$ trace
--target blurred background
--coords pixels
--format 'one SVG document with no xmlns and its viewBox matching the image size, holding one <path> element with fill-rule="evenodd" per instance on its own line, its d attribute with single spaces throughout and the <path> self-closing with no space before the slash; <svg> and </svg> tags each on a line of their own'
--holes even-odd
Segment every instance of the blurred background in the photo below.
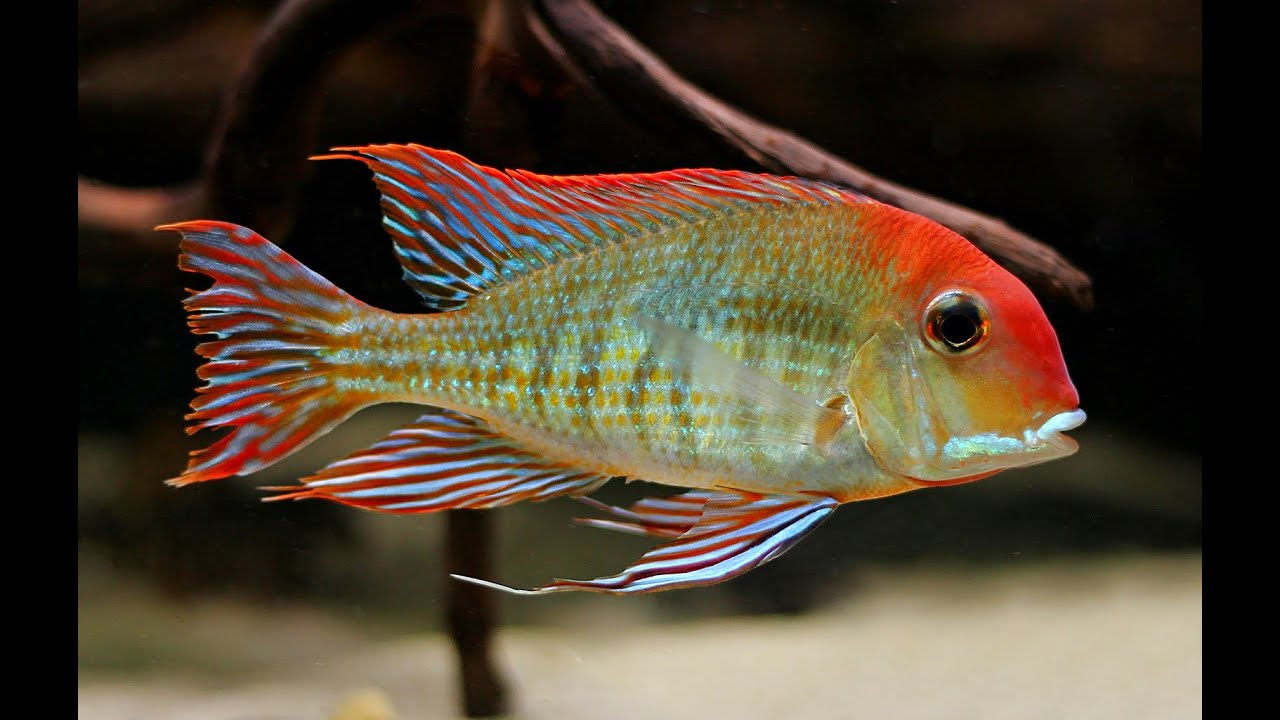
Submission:
<svg viewBox="0 0 1280 720">
<path fill-rule="evenodd" d="M 1148 656 L 1111 659 L 1137 674 L 1088 717 L 1198 716 L 1201 513 L 1201 5 L 1197 0 L 748 2 L 598 2 L 610 17 L 701 89 L 883 177 L 992 215 L 1057 249 L 1094 279 L 1092 311 L 1045 299 L 1088 416 L 1077 456 L 967 485 L 846 506 L 782 559 L 716 587 L 623 599 L 583 596 L 500 599 L 503 620 L 522 642 L 501 660 L 521 686 L 527 715 L 587 704 L 581 683 L 642 679 L 641 688 L 660 686 L 679 650 L 668 643 L 630 647 L 626 665 L 603 644 L 574 650 L 574 663 L 537 654 L 537 637 L 565 639 L 601 626 L 627 637 L 678 638 L 751 656 L 754 624 L 736 625 L 732 642 L 680 630 L 768 620 L 804 634 L 806 619 L 842 628 L 803 637 L 816 654 L 835 637 L 846 647 L 919 648 L 941 637 L 960 647 L 992 638 L 930 625 L 943 607 L 1003 608 L 997 617 L 956 615 L 956 622 L 1011 631 L 1011 596 L 1044 613 L 1027 615 L 1026 637 L 1069 666 L 1060 649 L 1092 631 L 1100 654 L 1174 637 L 1167 651 L 1185 662 L 1171 669 Z M 142 241 L 81 222 L 79 234 L 79 655 L 82 717 L 321 717 L 298 711 L 211 710 L 206 716 L 170 682 L 179 677 L 204 700 L 269 672 L 323 665 L 373 644 L 435 637 L 442 621 L 441 517 L 387 517 L 322 503 L 261 504 L 256 486 L 285 484 L 381 437 L 417 413 L 401 406 L 368 410 L 296 456 L 254 476 L 175 490 L 162 485 L 207 438 L 187 438 L 182 418 L 196 386 L 197 359 L 180 303 L 191 280 L 177 270 L 172 236 Z M 123 187 L 171 186 L 197 177 L 223 97 L 276 3 L 264 1 L 79 0 L 79 175 Z M 463 150 L 485 133 L 508 131 L 460 114 L 476 30 L 461 14 L 407 25 L 337 58 L 316 116 L 315 154 L 337 145 L 402 141 Z M 417 310 L 381 229 L 377 193 L 360 163 L 313 163 L 301 183 L 292 230 L 276 240 L 301 261 L 366 302 L 397 311 Z M 663 135 L 586 89 L 571 89 L 532 169 L 549 173 L 635 172 L 726 163 L 715 151 Z M 617 572 L 650 546 L 642 539 L 571 526 L 578 504 L 565 500 L 496 510 L 496 578 L 516 586 Z M 996 672 L 995 677 L 1046 691 L 984 705 L 885 706 L 874 717 L 1048 717 L 1035 709 L 1084 702 L 1071 693 Z M 402 696 L 388 689 L 401 717 L 449 716 L 451 696 L 415 710 L 409 679 Z M 808 694 L 799 705 L 759 705 L 739 717 L 780 717 L 776 707 L 850 718 Z M 960 658 L 929 676 L 940 686 L 971 684 Z M 408 661 L 423 676 L 449 678 L 448 654 Z M 653 488 L 639 483 L 602 490 L 601 500 L 623 503 Z M 934 633 L 914 644 L 882 629 L 893 626 Z M 317 708 L 336 707 L 340 681 L 320 690 Z M 490 164 L 525 167 L 525 158 L 475 157 Z M 916 613 L 881 615 L 905 600 L 919 604 Z"/>
</svg>

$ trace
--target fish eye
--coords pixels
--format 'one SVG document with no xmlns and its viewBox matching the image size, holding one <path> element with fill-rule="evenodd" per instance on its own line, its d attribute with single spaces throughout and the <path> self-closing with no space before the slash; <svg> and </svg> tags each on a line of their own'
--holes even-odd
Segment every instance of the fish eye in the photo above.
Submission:
<svg viewBox="0 0 1280 720">
<path fill-rule="evenodd" d="M 924 317 L 924 328 L 926 337 L 934 348 L 952 354 L 973 352 L 989 334 L 990 320 L 984 307 L 975 297 L 959 291 L 948 291 L 938 296 L 929 304 Z"/>
</svg>

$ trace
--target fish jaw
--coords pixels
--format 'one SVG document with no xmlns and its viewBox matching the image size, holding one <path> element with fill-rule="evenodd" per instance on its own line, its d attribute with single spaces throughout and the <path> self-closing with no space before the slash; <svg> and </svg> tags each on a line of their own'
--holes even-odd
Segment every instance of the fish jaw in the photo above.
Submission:
<svg viewBox="0 0 1280 720">
<path fill-rule="evenodd" d="M 1073 454 L 1079 448 L 1075 440 L 1064 434 L 1085 422 L 1085 412 L 1074 405 L 1078 401 L 1073 388 L 1058 398 L 1054 410 L 1032 413 L 1031 424 L 1017 418 L 1026 411 L 1020 407 L 997 413 L 983 406 L 982 394 L 969 388 L 949 389 L 930 383 L 908 334 L 894 323 L 886 323 L 856 352 L 849 383 L 859 429 L 868 451 L 887 472 L 921 486 L 944 486 L 974 481 L 1003 470 L 1037 464 Z"/>
<path fill-rule="evenodd" d="M 1078 448 L 1078 444 L 1072 437 L 1062 434 L 1078 427 L 1086 421 L 1086 413 L 1081 409 L 1077 408 L 1072 410 L 1059 413 L 1053 416 L 1035 431 L 1036 440 L 1059 449 L 1061 453 L 1060 458 L 1073 454 Z"/>
<path fill-rule="evenodd" d="M 949 472 L 934 472 L 925 477 L 911 477 L 922 485 L 939 486 L 960 484 L 984 478 L 1002 470 L 1028 466 L 1073 455 L 1078 449 L 1078 442 L 1064 433 L 1081 425 L 1087 419 L 1084 411 L 1079 408 L 1055 414 L 1037 428 L 1028 428 L 1018 437 L 1001 436 L 993 432 L 949 439 L 942 447 L 939 466 L 955 468 Z"/>
</svg>

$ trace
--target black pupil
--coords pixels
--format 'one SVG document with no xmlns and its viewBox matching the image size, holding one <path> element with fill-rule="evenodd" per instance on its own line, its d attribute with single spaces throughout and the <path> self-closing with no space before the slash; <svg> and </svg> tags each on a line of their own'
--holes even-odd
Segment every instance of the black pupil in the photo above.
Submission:
<svg viewBox="0 0 1280 720">
<path fill-rule="evenodd" d="M 963 349 L 970 346 L 980 339 L 981 318 L 976 307 L 968 303 L 963 303 L 942 311 L 936 325 L 936 329 L 940 338 L 951 347 L 958 349 Z"/>
</svg>

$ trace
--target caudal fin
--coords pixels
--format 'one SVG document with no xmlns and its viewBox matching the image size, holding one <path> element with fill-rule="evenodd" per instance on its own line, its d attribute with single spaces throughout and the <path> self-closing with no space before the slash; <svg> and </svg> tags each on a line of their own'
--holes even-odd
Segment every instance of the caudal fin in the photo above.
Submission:
<svg viewBox="0 0 1280 720">
<path fill-rule="evenodd" d="M 196 351 L 207 360 L 198 370 L 198 376 L 206 382 L 191 405 L 189 435 L 203 429 L 229 427 L 233 430 L 206 448 L 192 452 L 185 472 L 167 483 L 179 485 L 250 473 L 268 466 L 310 443 L 371 401 L 334 388 L 334 355 L 343 342 L 337 330 L 349 319 L 368 308 L 259 235 L 238 225 L 211 221 L 193 221 L 157 227 L 181 233 L 179 268 L 209 276 L 215 281 L 209 289 L 192 293 L 184 302 L 190 326 L 196 334 L 214 334 L 219 339 L 198 345 Z"/>
</svg>

